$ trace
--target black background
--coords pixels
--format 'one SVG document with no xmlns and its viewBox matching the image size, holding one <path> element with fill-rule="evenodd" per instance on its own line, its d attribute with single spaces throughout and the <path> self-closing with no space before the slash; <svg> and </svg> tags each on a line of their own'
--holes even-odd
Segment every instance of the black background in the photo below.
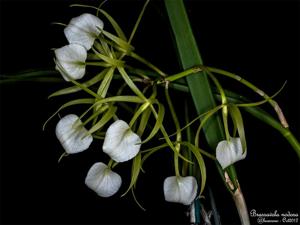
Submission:
<svg viewBox="0 0 300 225">
<path fill-rule="evenodd" d="M 0 138 L 1 158 L 1 202 L 0 220 L 2 224 L 148 224 L 180 224 L 187 223 L 184 206 L 165 202 L 163 198 L 162 183 L 165 177 L 172 175 L 171 163 L 164 165 L 167 156 L 155 155 L 146 165 L 146 174 L 142 175 L 137 187 L 137 196 L 146 208 L 146 212 L 140 210 L 129 195 L 119 198 L 125 187 L 116 195 L 108 199 L 99 198 L 83 184 L 87 170 L 93 163 L 102 159 L 103 155 L 99 154 L 100 147 L 93 143 L 91 150 L 69 157 L 57 165 L 57 159 L 63 151 L 54 134 L 55 120 L 50 123 L 46 130 L 42 132 L 42 124 L 62 102 L 58 99 L 47 100 L 47 96 L 58 88 L 57 84 L 48 84 L 23 82 L 0 85 L 1 97 L 1 134 Z M 300 138 L 300 112 L 299 53 L 300 1 L 194 1 L 185 2 L 205 64 L 225 69 L 241 75 L 256 84 L 268 93 L 275 93 L 287 79 L 287 86 L 277 98 L 285 114 L 296 137 Z M 289 145 L 278 132 L 243 113 L 248 140 L 248 158 L 236 164 L 240 183 L 249 208 L 265 213 L 275 211 L 300 213 L 299 160 Z M 1 74 L 7 74 L 34 68 L 54 68 L 52 48 L 59 47 L 66 44 L 61 26 L 51 25 L 52 22 L 68 22 L 70 18 L 84 12 L 84 9 L 69 8 L 68 5 L 79 1 L 29 1 L 1 0 Z M 161 1 L 151 1 L 133 43 L 139 53 L 169 73 L 178 72 L 179 68 L 164 7 Z M 208 176 L 208 181 L 213 190 L 223 224 L 238 224 L 238 218 L 230 196 L 225 189 L 216 171 L 212 168 Z M 132 27 L 144 1 L 115 1 L 111 0 L 104 6 L 128 33 Z M 237 91 L 244 92 L 244 87 L 236 83 L 230 84 L 225 80 L 220 80 Z M 129 168 L 129 164 L 125 164 L 120 170 Z M 96 5 L 98 1 L 84 1 Z M 252 218 L 253 224 L 257 222 Z"/>
</svg>

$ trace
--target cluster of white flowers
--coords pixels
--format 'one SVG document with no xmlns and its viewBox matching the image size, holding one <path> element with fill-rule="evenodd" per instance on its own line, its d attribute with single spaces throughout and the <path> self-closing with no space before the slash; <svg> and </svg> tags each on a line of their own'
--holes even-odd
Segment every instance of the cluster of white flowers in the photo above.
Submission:
<svg viewBox="0 0 300 225">
<path fill-rule="evenodd" d="M 95 40 L 100 33 L 104 26 L 103 22 L 97 17 L 91 14 L 86 13 L 74 18 L 73 18 L 63 31 L 69 43 L 70 44 L 55 50 L 55 54 L 57 61 L 58 65 L 56 67 L 61 73 L 66 81 L 73 79 L 75 80 L 80 79 L 85 75 L 85 62 L 87 58 L 87 51 L 91 49 Z"/>
<path fill-rule="evenodd" d="M 69 43 L 69 45 L 56 49 L 55 54 L 58 65 L 56 67 L 61 73 L 63 77 L 66 81 L 74 80 L 82 78 L 85 74 L 85 63 L 87 56 L 87 51 L 91 49 L 95 40 L 100 33 L 104 26 L 103 22 L 97 17 L 91 14 L 86 13 L 74 18 L 73 18 L 64 30 L 65 35 Z M 117 120 L 108 127 L 103 146 L 103 151 L 108 155 L 116 162 L 122 162 L 127 161 L 135 157 L 139 152 L 141 145 L 141 140 L 139 136 L 132 131 L 127 123 L 121 120 Z M 66 152 L 70 154 L 81 152 L 88 149 L 93 140 L 92 136 L 84 126 L 79 117 L 73 114 L 69 114 L 60 119 L 56 127 L 56 135 Z M 85 180 L 86 185 L 93 190 L 100 196 L 105 197 L 110 197 L 118 191 L 121 185 L 122 181 L 121 177 L 102 162 L 96 162 L 90 169 Z"/>
<path fill-rule="evenodd" d="M 118 120 L 111 124 L 106 133 L 106 134 L 103 146 L 103 151 L 115 161 L 120 162 L 128 161 L 137 155 L 141 146 L 141 140 L 139 136 L 133 132 L 131 130 L 127 123 L 121 120 Z M 92 136 L 82 124 L 78 116 L 70 114 L 62 118 L 58 123 L 56 127 L 56 135 L 66 152 L 66 153 L 71 154 L 81 152 L 88 149 L 93 140 Z M 119 175 L 112 171 L 103 162 L 98 162 L 91 167 L 87 175 L 85 182 L 87 186 L 93 190 L 100 196 L 105 197 L 109 197 L 117 192 L 121 185 L 122 181 L 121 177 Z"/>
<path fill-rule="evenodd" d="M 106 133 L 102 150 L 107 154 L 116 162 L 122 162 L 127 161 L 135 157 L 139 152 L 141 145 L 141 140 L 139 136 L 131 130 L 128 124 L 121 120 L 117 120 L 109 126 Z M 70 154 L 81 152 L 88 149 L 93 140 L 93 138 L 83 126 L 77 115 L 69 114 L 61 119 L 56 126 L 56 135 L 62 145 L 67 153 Z M 103 162 L 96 162 L 90 169 L 85 180 L 86 185 L 97 193 L 100 197 L 109 197 L 115 194 L 121 186 L 122 180 L 120 176 L 109 168 Z M 196 196 L 198 187 L 196 179 L 191 176 L 184 177 L 176 176 L 172 176 L 165 179 L 163 188 L 164 192 L 165 200 L 171 202 L 176 202 L 188 205 L 192 203 Z M 229 142 L 227 140 L 221 141 L 218 145 L 216 150 L 217 158 L 223 169 L 237 161 L 246 158 L 246 152 L 243 153 L 240 138 L 231 138 Z"/>
<path fill-rule="evenodd" d="M 69 44 L 61 48 L 55 49 L 56 63 L 56 68 L 62 75 L 66 81 L 81 79 L 86 73 L 85 68 L 88 52 L 92 47 L 96 39 L 103 29 L 104 25 L 102 21 L 96 16 L 89 14 L 83 14 L 71 20 L 64 30 L 64 32 Z M 137 134 L 133 132 L 129 125 L 123 120 L 117 120 L 110 125 L 106 131 L 102 150 L 114 161 L 120 163 L 133 159 L 139 153 L 142 143 L 141 139 Z M 69 114 L 60 119 L 56 127 L 56 135 L 68 155 L 81 152 L 89 148 L 93 140 L 93 135 L 86 129 L 78 116 L 73 114 Z M 97 162 L 91 167 L 86 176 L 85 183 L 88 187 L 97 193 L 100 197 L 109 197 L 115 194 L 120 188 L 122 183 L 122 179 L 120 175 L 112 171 L 110 167 L 102 162 Z M 177 175 L 166 178 L 163 185 L 164 196 L 166 201 L 181 203 L 185 205 L 191 204 L 196 197 L 198 190 L 198 185 L 195 177 L 190 176 L 182 177 Z"/>
<path fill-rule="evenodd" d="M 135 157 L 139 152 L 141 145 L 141 140 L 139 136 L 131 130 L 128 124 L 122 120 L 117 120 L 109 126 L 106 133 L 102 150 L 116 162 L 122 162 L 127 161 Z M 56 135 L 66 152 L 70 154 L 81 152 L 88 149 L 93 140 L 92 136 L 82 124 L 78 116 L 70 114 L 62 118 L 61 118 L 56 127 Z M 88 187 L 96 192 L 100 197 L 109 197 L 115 194 L 121 186 L 122 181 L 121 176 L 114 172 L 105 164 L 101 162 L 96 162 L 90 169 L 85 179 L 85 183 Z M 192 203 L 196 196 L 198 187 L 196 179 L 192 176 L 184 177 L 179 177 L 173 176 L 165 179 L 163 188 L 166 201 L 172 202 L 176 202 L 188 205 Z"/>
</svg>

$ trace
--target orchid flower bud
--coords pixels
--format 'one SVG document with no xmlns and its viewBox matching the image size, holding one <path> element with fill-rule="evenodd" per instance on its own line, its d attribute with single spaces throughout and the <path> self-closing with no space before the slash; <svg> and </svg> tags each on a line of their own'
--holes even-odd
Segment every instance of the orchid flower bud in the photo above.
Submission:
<svg viewBox="0 0 300 225">
<path fill-rule="evenodd" d="M 243 151 L 242 146 L 240 138 L 232 138 L 231 136 L 229 141 L 225 140 L 222 141 L 218 143 L 216 150 L 216 157 L 218 161 L 222 167 L 224 169 L 234 163 L 245 158 L 246 156 L 246 149 L 243 154 Z"/>
<path fill-rule="evenodd" d="M 104 26 L 103 22 L 97 17 L 91 14 L 85 13 L 77 17 L 73 18 L 72 18 L 70 22 L 64 30 L 65 35 L 70 44 L 78 44 L 84 46 L 87 50 L 91 49 L 92 46 L 95 40 L 100 33 Z"/>
<path fill-rule="evenodd" d="M 194 200 L 196 198 L 198 187 L 195 177 L 191 176 L 184 177 L 178 176 L 172 176 L 166 178 L 163 185 L 165 200 L 169 202 L 180 203 L 184 204 L 185 205 L 190 205 Z"/>
<path fill-rule="evenodd" d="M 131 159 L 137 155 L 140 149 L 141 145 L 141 140 L 139 136 L 131 130 L 128 124 L 122 120 L 117 120 L 109 126 L 108 131 L 107 129 L 103 145 L 103 152 L 104 152 L 110 156 L 114 161 L 118 162 L 122 162 L 127 161 Z"/>
<path fill-rule="evenodd" d="M 63 77 L 66 81 L 70 81 L 70 79 L 75 79 L 73 80 L 81 79 L 85 74 L 85 62 L 87 58 L 87 52 L 85 48 L 80 45 L 76 44 L 71 44 L 63 47 L 59 48 L 54 51 L 57 60 L 57 64 L 56 69 L 61 73 Z"/>
<path fill-rule="evenodd" d="M 85 180 L 85 184 L 91 189 L 96 192 L 99 196 L 104 197 L 109 197 L 115 194 L 119 189 L 122 183 L 122 180 L 120 176 L 116 173 L 111 170 L 108 166 L 101 162 L 98 162 L 93 165 L 88 172 L 88 173 Z"/>
<path fill-rule="evenodd" d="M 88 149 L 93 140 L 93 139 L 92 135 L 88 134 L 88 133 L 87 129 L 83 127 L 82 122 L 80 121 L 78 116 L 73 114 L 69 114 L 62 118 L 58 123 L 56 127 L 56 135 L 65 150 L 68 154 L 72 154 L 84 151 L 84 150 Z"/>
</svg>

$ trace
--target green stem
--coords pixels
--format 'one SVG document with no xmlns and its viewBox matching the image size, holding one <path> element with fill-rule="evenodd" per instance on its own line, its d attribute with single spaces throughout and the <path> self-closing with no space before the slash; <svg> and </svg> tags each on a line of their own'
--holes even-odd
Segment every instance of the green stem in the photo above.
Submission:
<svg viewBox="0 0 300 225">
<path fill-rule="evenodd" d="M 158 84 L 163 82 L 166 81 L 170 81 L 170 82 L 181 79 L 182 78 L 184 78 L 192 74 L 198 73 L 203 71 L 201 67 L 197 66 L 195 67 L 191 67 L 193 68 L 186 69 L 183 71 L 179 73 L 171 75 L 167 77 L 162 81 L 158 81 Z M 203 74 L 202 72 L 201 74 Z"/>
<path fill-rule="evenodd" d="M 193 137 L 192 130 L 190 126 L 188 126 L 186 132 L 187 139 L 191 144 Z M 185 101 L 185 123 L 188 124 L 189 124 L 190 120 L 189 118 L 188 107 L 188 103 L 189 102 Z M 189 164 L 187 165 L 189 170 L 188 169 L 188 174 L 191 175 L 192 175 L 193 168 L 192 164 Z M 188 159 L 192 160 L 192 152 L 190 151 L 188 151 Z M 187 164 L 186 162 L 183 163 Z"/>
<path fill-rule="evenodd" d="M 107 166 L 110 170 L 111 169 L 114 162 L 111 158 Z"/>
<path fill-rule="evenodd" d="M 180 143 L 178 142 L 181 142 L 181 130 L 178 118 L 177 117 L 175 110 L 170 97 L 168 89 L 168 82 L 165 87 L 165 93 L 167 102 L 173 119 L 176 129 L 176 139 L 177 145 L 176 143 L 175 148 L 177 152 L 178 153 L 174 153 L 174 160 L 175 172 L 176 176 L 180 176 L 178 160 L 178 155 L 180 151 Z"/>
<path fill-rule="evenodd" d="M 214 75 L 208 71 L 208 73 L 207 73 L 214 83 L 219 91 L 221 96 L 222 106 L 223 104 L 222 111 L 222 115 L 224 128 L 226 139 L 228 142 L 230 139 L 230 135 L 228 125 L 228 114 L 227 99 L 223 89 L 221 85 Z"/>
<path fill-rule="evenodd" d="M 288 126 L 288 124 L 279 106 L 276 101 L 272 100 L 272 98 L 265 93 L 254 85 L 248 81 L 237 75 L 223 70 L 211 67 L 204 67 L 211 72 L 218 73 L 218 74 L 226 76 L 238 81 L 239 82 L 243 84 L 267 100 L 274 109 L 277 114 L 280 121 L 283 127 L 287 128 Z"/>
<path fill-rule="evenodd" d="M 289 126 L 282 111 L 277 102 L 273 100 L 273 99 L 260 89 L 250 82 L 237 75 L 224 70 L 212 67 L 204 66 L 203 67 L 200 63 L 199 66 L 196 66 L 192 68 L 186 70 L 177 74 L 171 75 L 164 79 L 166 81 L 174 81 L 181 78 L 186 77 L 190 75 L 195 73 L 196 74 L 200 71 L 204 71 L 216 73 L 233 79 L 241 83 L 249 88 L 258 94 L 262 97 L 269 102 L 269 103 L 274 109 L 277 114 L 280 121 L 283 127 L 287 128 Z M 163 81 L 158 81 L 159 84 Z"/>
</svg>

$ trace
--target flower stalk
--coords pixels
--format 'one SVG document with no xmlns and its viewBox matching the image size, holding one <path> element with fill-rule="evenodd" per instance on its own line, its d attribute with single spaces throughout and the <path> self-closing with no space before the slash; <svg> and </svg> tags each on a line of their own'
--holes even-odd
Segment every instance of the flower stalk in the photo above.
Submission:
<svg viewBox="0 0 300 225">
<path fill-rule="evenodd" d="M 177 152 L 175 153 L 174 154 L 174 159 L 175 173 L 178 178 L 180 175 L 179 168 L 179 164 L 178 159 L 179 161 L 178 155 L 180 151 L 180 146 L 181 138 L 182 138 L 180 126 L 179 121 L 176 114 L 171 98 L 169 94 L 168 87 L 168 81 L 165 86 L 165 94 L 170 111 L 175 125 L 176 131 L 176 142 L 175 148 Z"/>
</svg>

